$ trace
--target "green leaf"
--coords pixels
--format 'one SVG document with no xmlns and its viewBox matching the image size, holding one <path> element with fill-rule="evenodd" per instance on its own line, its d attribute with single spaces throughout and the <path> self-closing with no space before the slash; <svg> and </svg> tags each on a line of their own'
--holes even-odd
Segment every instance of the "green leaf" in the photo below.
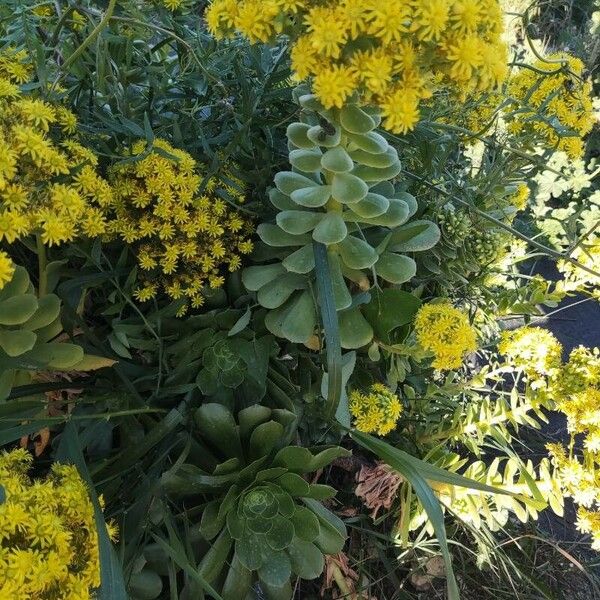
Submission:
<svg viewBox="0 0 600 600">
<path fill-rule="evenodd" d="M 289 154 L 289 161 L 292 166 L 297 169 L 304 172 L 315 172 L 320 170 L 321 164 L 322 152 L 318 149 L 311 150 L 299 149 L 297 150 L 292 150 Z"/>
<path fill-rule="evenodd" d="M 299 148 L 306 149 L 311 149 L 315 148 L 315 144 L 308 138 L 307 133 L 310 128 L 307 124 L 296 122 L 289 125 L 287 129 L 287 136 L 291 143 Z"/>
<path fill-rule="evenodd" d="M 337 244 L 342 241 L 347 235 L 348 231 L 345 223 L 340 213 L 334 212 L 327 212 L 320 220 L 320 221 L 313 231 L 312 236 L 315 241 L 327 245 Z"/>
<path fill-rule="evenodd" d="M 312 295 L 308 290 L 305 290 L 294 299 L 289 310 L 281 322 L 281 332 L 285 338 L 294 343 L 305 343 L 314 333 L 317 322 L 316 312 Z"/>
<path fill-rule="evenodd" d="M 390 147 L 384 152 L 377 154 L 366 152 L 362 150 L 356 150 L 350 153 L 351 158 L 356 162 L 362 165 L 380 169 L 389 167 L 395 164 L 398 160 L 398 153 L 394 148 Z"/>
<path fill-rule="evenodd" d="M 339 319 L 339 326 L 341 346 L 346 349 L 357 349 L 362 347 L 369 343 L 373 337 L 373 330 L 371 326 L 361 314 L 359 307 L 354 307 L 340 314 Z"/>
<path fill-rule="evenodd" d="M 354 168 L 354 163 L 346 151 L 340 146 L 329 149 L 322 157 L 320 161 L 320 166 L 325 170 L 335 173 L 345 173 L 350 171 Z"/>
<path fill-rule="evenodd" d="M 5 300 L 0 302 L 0 325 L 18 325 L 23 324 L 34 315 L 38 307 L 38 302 L 37 297 L 33 294 L 22 294 L 24 295 L 14 296 Z"/>
<path fill-rule="evenodd" d="M 427 250 L 435 246 L 441 237 L 441 233 L 438 227 L 435 223 L 424 220 L 417 220 L 395 230 L 392 235 L 388 245 L 388 250 L 396 252 L 415 252 Z"/>
<path fill-rule="evenodd" d="M 358 165 L 353 171 L 354 175 L 369 183 L 374 183 L 392 179 L 398 176 L 402 169 L 400 161 L 396 159 L 390 166 L 383 168 L 376 168 L 363 165 Z"/>
<path fill-rule="evenodd" d="M 242 538 L 236 541 L 235 546 L 235 552 L 243 566 L 253 572 L 262 566 L 264 558 L 261 548 L 263 545 L 260 541 L 259 535 L 248 532 L 245 532 Z"/>
<path fill-rule="evenodd" d="M 312 542 L 320 535 L 320 527 L 319 520 L 312 511 L 304 507 L 298 507 L 292 517 L 292 523 L 297 534 L 301 539 Z"/>
<path fill-rule="evenodd" d="M 288 551 L 291 561 L 291 565 L 293 572 L 303 579 L 315 579 L 321 575 L 324 567 L 324 559 L 322 553 L 316 545 L 311 542 L 295 537 L 288 549 Z"/>
<path fill-rule="evenodd" d="M 339 245 L 338 249 L 339 254 L 345 265 L 352 269 L 364 269 L 369 268 L 374 265 L 378 258 L 376 250 L 367 242 L 362 239 L 349 234 Z"/>
<path fill-rule="evenodd" d="M 388 288 L 384 290 L 373 290 L 371 301 L 366 305 L 361 306 L 363 314 L 374 330 L 377 338 L 389 344 L 389 334 L 397 328 L 411 323 L 418 309 L 421 305 L 421 301 L 412 294 L 398 289 Z"/>
<path fill-rule="evenodd" d="M 23 330 L 8 330 L 0 328 L 0 347 L 5 351 L 8 356 L 15 357 L 23 354 L 31 350 L 34 346 L 37 339 L 37 335 L 31 331 Z"/>
<path fill-rule="evenodd" d="M 332 189 L 330 185 L 312 185 L 314 186 L 304 188 L 297 190 L 290 195 L 293 202 L 299 205 L 311 208 L 316 208 L 324 206 L 331 197 Z"/>
<path fill-rule="evenodd" d="M 316 276 L 321 314 L 326 342 L 327 362 L 328 384 L 326 400 L 325 419 L 331 419 L 335 415 L 342 393 L 342 361 L 338 319 L 331 279 L 329 260 L 326 246 L 315 242 L 314 248 Z"/>
<path fill-rule="evenodd" d="M 276 219 L 277 224 L 286 232 L 295 235 L 304 234 L 313 230 L 320 222 L 325 215 L 322 213 L 317 213 L 305 211 L 293 210 L 286 211 L 278 212 Z"/>
<path fill-rule="evenodd" d="M 259 425 L 268 421 L 271 417 L 271 409 L 262 405 L 256 404 L 241 410 L 238 414 L 238 418 L 240 437 L 245 443 L 249 441 L 252 431 Z"/>
<path fill-rule="evenodd" d="M 84 350 L 79 346 L 74 344 L 57 342 L 50 342 L 37 347 L 31 352 L 30 356 L 35 359 L 48 365 L 48 367 L 55 369 L 70 369 L 83 360 L 84 356 Z"/>
<path fill-rule="evenodd" d="M 132 597 L 136 600 L 153 600 L 159 597 L 162 591 L 163 586 L 161 577 L 154 571 L 145 567 L 139 572 L 132 574 L 129 580 L 129 591 Z"/>
<path fill-rule="evenodd" d="M 368 193 L 364 199 L 352 205 L 351 210 L 354 213 L 362 217 L 370 218 L 377 217 L 385 213 L 388 209 L 390 205 L 390 201 L 385 197 L 381 195 L 372 193 Z"/>
<path fill-rule="evenodd" d="M 412 279 L 416 274 L 416 264 L 414 260 L 406 255 L 396 254 L 389 252 L 383 252 L 375 266 L 375 269 L 378 275 L 388 282 L 396 284 L 402 284 Z"/>
<path fill-rule="evenodd" d="M 243 565 L 235 552 L 232 561 L 229 567 L 226 579 L 223 586 L 222 593 L 223 600 L 243 600 L 251 589 L 252 583 L 252 572 Z"/>
<path fill-rule="evenodd" d="M 290 195 L 297 190 L 309 187 L 313 187 L 317 185 L 314 181 L 300 174 L 290 171 L 283 171 L 276 174 L 274 180 L 276 186 L 283 194 Z"/>
<path fill-rule="evenodd" d="M 273 188 L 269 190 L 269 198 L 273 206 L 279 210 L 292 210 L 296 208 L 296 205 L 288 195 L 281 193 L 277 188 Z"/>
<path fill-rule="evenodd" d="M 349 133 L 348 136 L 349 140 L 356 146 L 356 148 L 368 153 L 379 154 L 386 152 L 389 148 L 389 144 L 383 136 L 373 131 L 366 134 L 353 134 Z"/>
<path fill-rule="evenodd" d="M 30 281 L 28 273 L 24 267 L 17 265 L 14 272 L 11 280 L 6 283 L 2 289 L 0 289 L 0 301 L 3 301 L 14 296 L 20 296 L 26 294 L 30 288 Z"/>
<path fill-rule="evenodd" d="M 202 438 L 218 449 L 227 457 L 236 457 L 241 459 L 243 455 L 238 429 L 234 418 L 232 414 L 225 406 L 215 403 L 207 403 L 198 408 L 194 414 L 194 418 L 196 425 L 202 436 Z"/>
<path fill-rule="evenodd" d="M 293 523 L 289 520 L 281 516 L 277 516 L 272 519 L 273 523 L 273 527 L 266 535 L 266 541 L 273 550 L 280 551 L 288 547 L 294 537 L 295 531 Z M 293 514 L 295 515 L 297 511 Z"/>
<path fill-rule="evenodd" d="M 275 264 L 262 266 L 252 266 L 245 269 L 242 274 L 242 282 L 248 291 L 257 291 L 262 287 L 286 272 L 279 262 Z"/>
<path fill-rule="evenodd" d="M 228 332 L 228 338 L 236 335 L 245 329 L 249 325 L 252 313 L 249 305 L 243 315 L 239 318 L 233 326 Z"/>
<path fill-rule="evenodd" d="M 295 273 L 285 273 L 285 274 L 261 287 L 257 294 L 257 299 L 260 304 L 266 308 L 273 309 L 280 307 L 286 302 L 295 291 L 306 287 L 306 277 Z"/>
<path fill-rule="evenodd" d="M 339 311 L 348 308 L 352 303 L 352 297 L 349 291 L 343 274 L 339 257 L 335 253 L 331 252 L 329 255 L 329 260 L 331 279 L 335 302 L 336 311 Z"/>
<path fill-rule="evenodd" d="M 286 473 L 275 481 L 282 489 L 286 491 L 294 497 L 299 497 L 306 496 L 310 490 L 309 484 L 304 479 L 298 475 L 293 473 Z"/>
<path fill-rule="evenodd" d="M 312 271 L 315 265 L 313 248 L 311 243 L 290 254 L 282 261 L 282 264 L 288 271 L 301 274 L 306 274 Z"/>
<path fill-rule="evenodd" d="M 251 460 L 255 460 L 259 458 L 270 454 L 282 437 L 284 433 L 284 429 L 282 425 L 274 421 L 268 421 L 257 426 L 252 433 L 250 437 L 249 450 Z"/>
<path fill-rule="evenodd" d="M 332 148 L 338 146 L 341 141 L 341 132 L 340 128 L 331 123 L 330 126 L 333 130 L 332 135 L 325 129 L 321 125 L 317 125 L 310 128 L 307 133 L 307 137 L 314 143 L 317 145 L 328 148 Z"/>
<path fill-rule="evenodd" d="M 207 504 L 202 513 L 202 515 L 199 528 L 202 535 L 208 542 L 218 535 L 225 524 L 225 519 L 223 518 L 219 519 L 219 512 L 221 501 L 219 500 L 213 500 Z"/>
<path fill-rule="evenodd" d="M 335 200 L 344 204 L 353 204 L 365 198 L 369 190 L 367 184 L 361 179 L 349 173 L 339 173 L 334 176 L 332 186 L 332 195 Z"/>
<path fill-rule="evenodd" d="M 405 223 L 408 218 L 409 212 L 409 206 L 403 201 L 398 199 L 392 198 L 389 200 L 390 204 L 388 210 L 380 216 L 370 218 L 364 217 L 356 218 L 359 222 L 373 225 L 377 225 L 394 228 Z"/>
<path fill-rule="evenodd" d="M 354 134 L 366 134 L 373 130 L 376 126 L 375 122 L 367 113 L 362 110 L 355 104 L 346 104 L 340 112 L 340 121 L 343 128 L 347 131 Z"/>
<path fill-rule="evenodd" d="M 295 235 L 287 233 L 277 225 L 266 223 L 262 223 L 257 227 L 257 232 L 262 241 L 266 244 L 273 247 L 300 246 L 310 242 L 310 236 L 306 235 Z"/>
<path fill-rule="evenodd" d="M 209 583 L 214 582 L 219 576 L 228 558 L 233 542 L 233 540 L 225 527 L 221 532 L 217 539 L 212 543 L 200 562 L 198 566 L 198 572 L 203 579 Z"/>
<path fill-rule="evenodd" d="M 272 586 L 277 587 L 282 587 L 289 579 L 291 575 L 291 565 L 289 557 L 283 552 L 273 553 L 269 558 L 269 560 L 265 561 L 258 571 L 259 579 Z"/>
</svg>

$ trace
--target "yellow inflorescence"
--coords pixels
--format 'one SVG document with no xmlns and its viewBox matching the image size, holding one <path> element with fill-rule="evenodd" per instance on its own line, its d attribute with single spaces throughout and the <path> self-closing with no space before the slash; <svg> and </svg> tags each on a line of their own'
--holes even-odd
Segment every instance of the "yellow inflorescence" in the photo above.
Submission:
<svg viewBox="0 0 600 600">
<path fill-rule="evenodd" d="M 240 268 L 242 256 L 251 252 L 254 246 L 247 236 L 252 230 L 250 224 L 223 199 L 218 194 L 225 191 L 234 202 L 243 202 L 243 185 L 228 171 L 223 174 L 225 183 L 221 189 L 216 178 L 211 178 L 200 196 L 202 177 L 198 174 L 196 162 L 187 152 L 174 148 L 165 140 L 155 140 L 152 152 L 140 160 L 115 167 L 112 172 L 113 200 L 105 209 L 109 235 L 121 239 L 135 248 L 143 282 L 136 292 L 137 300 L 146 301 L 163 291 L 172 299 L 187 299 L 193 308 L 203 305 L 203 291 L 205 287 L 218 288 L 224 283 L 224 271 L 234 272 Z M 146 142 L 140 141 L 133 146 L 131 156 L 138 156 L 146 151 Z"/>
<path fill-rule="evenodd" d="M 387 129 L 396 133 L 404 133 L 413 129 L 420 119 L 420 105 L 438 89 L 448 89 L 463 97 L 472 92 L 494 90 L 505 79 L 507 72 L 507 49 L 502 39 L 503 19 L 498 0 L 240 0 L 214 0 L 206 12 L 207 27 L 216 38 L 230 37 L 238 31 L 252 42 L 272 42 L 280 33 L 290 37 L 292 67 L 298 80 L 312 79 L 314 91 L 326 108 L 340 107 L 357 91 L 363 101 L 380 107 Z"/>
<path fill-rule="evenodd" d="M 15 270 L 15 266 L 9 256 L 4 252 L 0 250 L 0 291 L 12 278 Z"/>
<path fill-rule="evenodd" d="M 530 189 L 526 183 L 520 183 L 516 191 L 509 199 L 509 204 L 513 205 L 520 211 L 524 210 L 527 206 L 528 201 L 530 196 Z"/>
<path fill-rule="evenodd" d="M 373 384 L 370 388 L 368 394 L 354 391 L 350 394 L 349 403 L 350 414 L 354 417 L 355 428 L 366 433 L 376 433 L 382 436 L 386 435 L 394 429 L 402 412 L 402 406 L 397 396 L 383 384 Z"/>
<path fill-rule="evenodd" d="M 477 339 L 476 332 L 470 324 L 466 314 L 447 303 L 439 304 L 427 304 L 421 307 L 416 315 L 414 325 L 417 340 L 421 347 L 434 355 L 433 366 L 438 369 L 448 370 L 460 368 L 465 354 L 475 351 L 477 347 Z"/>
<path fill-rule="evenodd" d="M 600 276 L 594 274 L 581 268 L 577 265 L 565 260 L 558 261 L 558 269 L 564 276 L 564 285 L 566 290 L 590 292 L 594 297 L 600 300 Z M 577 248 L 572 255 L 578 262 L 596 273 L 600 273 L 600 236 L 595 235 L 594 238 L 589 237 L 585 244 Z"/>
<path fill-rule="evenodd" d="M 562 365 L 562 346 L 550 331 L 537 327 L 524 327 L 511 331 L 504 331 L 497 349 L 507 360 L 513 366 L 524 371 L 531 381 L 541 382 L 546 378 L 555 376 Z"/>
<path fill-rule="evenodd" d="M 98 538 L 95 526 L 94 511 L 85 485 L 74 466 L 54 464 L 47 479 L 32 481 L 27 474 L 32 462 L 31 455 L 22 449 L 0 454 L 0 480 L 5 496 L 0 505 L 0 599 L 5 600 L 52 600 L 60 598 L 66 600 L 91 600 L 93 589 L 100 585 Z M 108 525 L 109 536 L 116 537 L 116 529 Z"/>
<path fill-rule="evenodd" d="M 548 57 L 551 62 L 539 60 L 533 65 L 534 69 L 522 68 L 516 76 L 511 79 L 509 87 L 509 95 L 519 101 L 518 113 L 510 118 L 509 129 L 513 134 L 532 133 L 543 140 L 546 146 L 552 149 L 564 150 L 571 158 L 581 157 L 584 149 L 582 138 L 591 131 L 594 123 L 591 80 L 584 76 L 585 67 L 581 60 L 565 53 L 557 53 Z M 562 65 L 555 61 L 563 61 Z"/>
<path fill-rule="evenodd" d="M 52 245 L 70 241 L 80 235 L 94 237 L 104 232 L 105 225 L 99 206 L 110 202 L 111 188 L 96 172 L 97 157 L 91 151 L 81 145 L 74 135 L 77 123 L 75 116 L 64 107 L 22 94 L 17 85 L 29 79 L 30 70 L 24 53 L 4 50 L 0 55 L 0 241 L 11 243 L 33 233 L 39 234 L 44 244 Z"/>
</svg>

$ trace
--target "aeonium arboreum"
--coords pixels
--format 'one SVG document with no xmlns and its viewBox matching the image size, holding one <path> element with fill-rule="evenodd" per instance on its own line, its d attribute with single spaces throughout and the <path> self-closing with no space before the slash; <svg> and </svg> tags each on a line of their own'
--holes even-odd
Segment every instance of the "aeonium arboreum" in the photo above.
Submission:
<svg viewBox="0 0 600 600">
<path fill-rule="evenodd" d="M 328 485 L 308 483 L 305 476 L 325 467 L 338 457 L 349 455 L 348 451 L 340 447 L 319 447 L 310 449 L 290 444 L 296 429 L 296 416 L 290 411 L 254 405 L 240 411 L 236 418 L 229 409 L 218 403 L 207 403 L 196 410 L 195 419 L 201 452 L 195 454 L 196 464 L 187 463 L 163 476 L 163 486 L 172 497 L 205 497 L 200 525 L 201 535 L 213 543 L 199 565 L 199 573 L 218 590 L 224 600 L 243 599 L 257 581 L 265 595 L 272 600 L 290 600 L 292 593 L 291 580 L 296 577 L 313 580 L 322 573 L 325 555 L 341 552 L 347 532 L 342 521 L 320 502 L 332 498 L 336 491 Z"/>
</svg>

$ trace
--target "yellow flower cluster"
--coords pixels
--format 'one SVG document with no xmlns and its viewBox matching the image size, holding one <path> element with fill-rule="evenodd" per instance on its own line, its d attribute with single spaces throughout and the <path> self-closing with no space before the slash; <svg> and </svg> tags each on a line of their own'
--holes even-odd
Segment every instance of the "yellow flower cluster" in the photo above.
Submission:
<svg viewBox="0 0 600 600">
<path fill-rule="evenodd" d="M 594 274 L 584 270 L 570 262 L 562 260 L 557 265 L 559 271 L 563 274 L 564 278 L 563 282 L 566 290 L 575 291 L 589 292 L 596 298 L 600 300 L 600 277 Z M 585 244 L 576 249 L 572 256 L 573 258 L 586 267 L 600 274 L 600 236 L 595 236 L 595 240 L 590 240 Z"/>
<path fill-rule="evenodd" d="M 516 135 L 531 133 L 542 140 L 547 147 L 565 151 L 571 158 L 578 158 L 582 156 L 584 149 L 582 138 L 592 130 L 594 120 L 591 79 L 584 77 L 585 68 L 582 61 L 566 53 L 556 53 L 548 57 L 549 62 L 539 60 L 533 64 L 533 69 L 524 67 L 510 80 L 509 95 L 519 103 L 515 106 L 516 112 L 512 117 L 508 116 L 510 132 Z"/>
<path fill-rule="evenodd" d="M 350 392 L 349 405 L 350 412 L 354 419 L 355 428 L 366 433 L 376 433 L 382 436 L 386 435 L 394 429 L 402 412 L 402 406 L 397 396 L 385 385 L 376 383 L 371 386 L 368 393 L 363 393 L 356 391 Z"/>
<path fill-rule="evenodd" d="M 0 52 L 0 241 L 6 240 L 9 244 L 32 233 L 39 234 L 44 244 L 52 245 L 70 241 L 80 235 L 94 237 L 104 232 L 105 225 L 99 205 L 110 201 L 111 191 L 109 185 L 96 172 L 97 156 L 77 141 L 75 134 L 77 123 L 75 116 L 67 109 L 21 93 L 18 84 L 28 80 L 30 73 L 25 53 L 9 51 Z"/>
<path fill-rule="evenodd" d="M 0 291 L 12 278 L 15 270 L 15 266 L 9 256 L 4 252 L 0 250 Z"/>
<path fill-rule="evenodd" d="M 113 189 L 113 201 L 104 207 L 109 237 L 118 237 L 135 248 L 143 282 L 136 292 L 137 300 L 146 301 L 163 291 L 173 300 L 184 298 L 196 309 L 204 303 L 203 291 L 205 287 L 218 288 L 224 283 L 224 267 L 231 273 L 241 267 L 241 256 L 250 253 L 254 247 L 247 235 L 252 231 L 250 223 L 229 207 L 220 194 L 225 193 L 235 202 L 243 202 L 243 184 L 226 168 L 222 175 L 225 185 L 221 188 L 216 177 L 211 178 L 201 194 L 202 178 L 198 173 L 196 161 L 185 151 L 174 148 L 165 140 L 155 140 L 152 151 L 146 155 L 146 142 L 138 141 L 131 150 L 131 157 L 145 155 L 142 159 L 114 167 L 110 176 Z M 187 307 L 186 303 L 179 314 L 184 314 Z"/>
<path fill-rule="evenodd" d="M 443 303 L 431 303 L 421 306 L 415 318 L 414 325 L 417 341 L 422 348 L 434 355 L 433 366 L 437 369 L 447 370 L 460 368 L 465 354 L 477 350 L 477 336 L 465 313 L 445 302 Z"/>
<path fill-rule="evenodd" d="M 506 358 L 508 363 L 515 368 L 523 370 L 532 383 L 543 385 L 547 378 L 556 377 L 562 365 L 562 346 L 552 333 L 542 328 L 525 326 L 512 331 L 503 331 L 498 348 L 499 352 Z"/>
<path fill-rule="evenodd" d="M 0 480 L 5 495 L 0 505 L 0 599 L 5 600 L 52 600 L 56 599 L 73 600 L 92 599 L 92 590 L 100 585 L 98 538 L 94 518 L 94 511 L 85 485 L 74 466 L 54 464 L 46 480 L 31 480 L 27 474 L 32 462 L 32 456 L 22 448 L 0 455 Z M 108 525 L 109 536 L 116 537 L 116 531 L 112 525 Z"/>
<path fill-rule="evenodd" d="M 420 105 L 438 89 L 448 89 L 463 97 L 469 93 L 496 89 L 507 75 L 507 49 L 502 39 L 503 19 L 498 0 L 213 0 L 205 15 L 209 30 L 217 38 L 229 37 L 239 32 L 253 42 L 271 42 L 281 33 L 290 37 L 292 68 L 298 80 L 311 79 L 314 92 L 326 108 L 340 107 L 357 92 L 365 103 L 378 105 L 385 120 L 384 126 L 394 133 L 404 133 L 413 129 L 420 119 Z"/>
<path fill-rule="evenodd" d="M 530 189 L 526 183 L 519 184 L 515 193 L 511 195 L 508 201 L 511 205 L 515 207 L 520 211 L 524 210 L 526 208 L 530 195 Z"/>
</svg>

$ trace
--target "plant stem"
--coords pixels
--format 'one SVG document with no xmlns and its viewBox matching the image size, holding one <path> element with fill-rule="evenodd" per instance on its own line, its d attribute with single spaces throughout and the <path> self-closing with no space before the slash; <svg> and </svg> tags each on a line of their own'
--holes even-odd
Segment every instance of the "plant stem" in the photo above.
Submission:
<svg viewBox="0 0 600 600">
<path fill-rule="evenodd" d="M 39 279 L 38 282 L 38 297 L 41 298 L 47 294 L 47 285 L 48 281 L 47 274 L 47 258 L 46 249 L 39 233 L 36 237 L 36 241 L 38 260 Z"/>
</svg>

